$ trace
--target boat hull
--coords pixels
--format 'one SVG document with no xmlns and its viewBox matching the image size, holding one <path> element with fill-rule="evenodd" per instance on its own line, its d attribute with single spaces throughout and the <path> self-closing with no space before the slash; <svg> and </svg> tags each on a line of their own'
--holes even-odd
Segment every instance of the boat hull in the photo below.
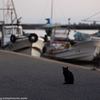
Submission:
<svg viewBox="0 0 100 100">
<path fill-rule="evenodd" d="M 83 61 L 91 61 L 95 58 L 96 58 L 98 54 L 99 56 L 100 50 L 100 40 L 88 40 L 90 41 L 86 41 L 78 43 L 69 48 L 67 48 L 60 50 L 56 49 L 58 50 L 53 50 L 50 54 L 50 49 L 48 49 L 46 53 L 44 53 L 45 56 L 52 57 L 58 59 L 69 59 Z"/>
<path fill-rule="evenodd" d="M 28 38 L 24 39 L 21 39 L 20 41 L 20 39 L 15 42 L 16 43 L 11 43 L 6 46 L 5 49 L 5 50 L 12 51 L 16 52 L 21 53 L 27 54 L 33 56 L 40 57 L 41 55 L 44 44 L 44 39 L 40 38 L 38 38 L 37 42 L 33 43 L 31 43 L 28 39 Z"/>
</svg>

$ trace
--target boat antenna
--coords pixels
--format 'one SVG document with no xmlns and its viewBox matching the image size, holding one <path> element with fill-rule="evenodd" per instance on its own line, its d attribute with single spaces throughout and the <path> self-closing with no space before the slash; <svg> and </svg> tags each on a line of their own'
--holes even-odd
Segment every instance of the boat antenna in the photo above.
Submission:
<svg viewBox="0 0 100 100">
<path fill-rule="evenodd" d="M 9 9 L 11 5 L 9 1 L 10 0 L 8 0 L 6 5 L 7 9 L 7 12 L 5 16 L 8 17 L 10 16 L 9 11 Z"/>
<path fill-rule="evenodd" d="M 15 8 L 13 0 L 11 0 L 13 7 L 15 15 L 15 19 L 19 20 L 18 19 L 17 14 Z"/>
<path fill-rule="evenodd" d="M 68 18 L 68 30 L 67 37 L 68 37 L 70 30 L 70 18 Z"/>
<path fill-rule="evenodd" d="M 13 1 L 14 0 L 11 0 L 11 3 L 10 2 L 9 0 L 7 2 L 6 7 L 8 8 L 4 8 L 4 0 L 3 1 L 3 8 L 0 8 L 0 10 L 3 10 L 3 23 L 5 23 L 5 16 L 8 17 L 11 16 L 11 19 L 12 23 L 13 23 L 16 18 L 18 20 L 17 14 L 15 8 Z M 12 18 L 13 11 L 14 9 L 15 16 L 14 20 Z M 11 4 L 12 2 L 12 4 L 13 8 L 10 8 Z M 10 16 L 9 10 L 11 10 L 11 14 Z M 5 14 L 5 10 L 7 10 L 7 11 L 6 15 Z"/>
<path fill-rule="evenodd" d="M 3 10 L 3 24 L 5 24 L 5 10 Z M 2 0 L 3 2 L 3 9 L 4 7 L 4 0 Z"/>
</svg>

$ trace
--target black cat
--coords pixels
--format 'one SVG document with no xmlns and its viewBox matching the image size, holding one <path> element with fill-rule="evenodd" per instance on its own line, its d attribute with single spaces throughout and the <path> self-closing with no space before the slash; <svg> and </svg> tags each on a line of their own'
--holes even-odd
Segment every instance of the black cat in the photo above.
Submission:
<svg viewBox="0 0 100 100">
<path fill-rule="evenodd" d="M 62 84 L 74 84 L 74 77 L 72 72 L 68 70 L 68 67 L 63 67 L 63 73 L 65 80 L 66 81 Z"/>
</svg>

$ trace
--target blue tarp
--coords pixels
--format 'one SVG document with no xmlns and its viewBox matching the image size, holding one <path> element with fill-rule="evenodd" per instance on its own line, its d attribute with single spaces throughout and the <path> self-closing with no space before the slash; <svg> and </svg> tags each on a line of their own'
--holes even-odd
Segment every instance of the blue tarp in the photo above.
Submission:
<svg viewBox="0 0 100 100">
<path fill-rule="evenodd" d="M 93 34 L 91 34 L 91 37 L 100 37 L 100 31 L 97 32 Z"/>
<path fill-rule="evenodd" d="M 100 37 L 100 31 L 99 31 L 94 35 L 90 35 L 85 33 L 77 32 L 74 34 L 74 37 L 78 39 L 80 41 L 84 41 L 88 38 L 91 37 Z"/>
<path fill-rule="evenodd" d="M 100 37 L 100 31 L 98 31 L 97 34 L 98 37 Z"/>
<path fill-rule="evenodd" d="M 74 35 L 74 37 L 78 39 L 80 41 L 85 41 L 88 34 L 85 34 L 80 32 L 76 32 Z"/>
<path fill-rule="evenodd" d="M 93 36 L 97 37 L 100 37 L 100 31 L 98 31 L 96 35 Z"/>
</svg>

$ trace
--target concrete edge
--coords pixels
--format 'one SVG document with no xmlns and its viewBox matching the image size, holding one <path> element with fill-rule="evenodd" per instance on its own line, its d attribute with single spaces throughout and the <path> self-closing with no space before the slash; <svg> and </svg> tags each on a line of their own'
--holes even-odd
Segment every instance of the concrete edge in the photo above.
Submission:
<svg viewBox="0 0 100 100">
<path fill-rule="evenodd" d="M 93 69 L 93 67 L 89 67 L 75 64 L 67 63 L 59 61 L 46 58 L 38 57 L 36 57 L 25 54 L 15 52 L 4 50 L 0 50 L 0 52 L 11 53 L 12 54 L 19 55 L 23 56 L 37 59 L 41 60 L 55 63 L 59 64 L 63 64 L 63 65 L 75 67 L 89 70 Z M 100 69 L 97 68 L 96 71 L 100 71 Z"/>
</svg>

